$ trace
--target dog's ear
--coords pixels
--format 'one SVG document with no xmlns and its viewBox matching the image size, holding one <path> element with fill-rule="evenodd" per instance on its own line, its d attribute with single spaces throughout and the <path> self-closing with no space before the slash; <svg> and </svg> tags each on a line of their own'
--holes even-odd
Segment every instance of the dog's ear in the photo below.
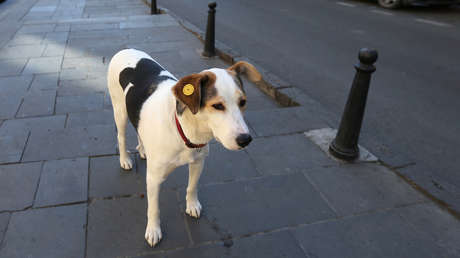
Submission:
<svg viewBox="0 0 460 258">
<path fill-rule="evenodd" d="M 231 71 L 235 72 L 238 76 L 244 75 L 248 78 L 247 79 L 254 83 L 257 82 L 261 81 L 262 77 L 261 75 L 255 67 L 249 63 L 244 61 L 239 61 L 228 68 L 229 71 Z"/>
<path fill-rule="evenodd" d="M 178 105 L 182 105 L 182 107 L 177 107 L 178 113 L 182 113 L 185 108 L 184 105 L 189 108 L 192 113 L 195 114 L 199 111 L 201 103 L 202 93 L 203 89 L 210 86 L 214 84 L 216 80 L 216 76 L 211 72 L 200 72 L 202 73 L 188 75 L 180 79 L 172 89 L 174 95 L 178 101 Z"/>
</svg>

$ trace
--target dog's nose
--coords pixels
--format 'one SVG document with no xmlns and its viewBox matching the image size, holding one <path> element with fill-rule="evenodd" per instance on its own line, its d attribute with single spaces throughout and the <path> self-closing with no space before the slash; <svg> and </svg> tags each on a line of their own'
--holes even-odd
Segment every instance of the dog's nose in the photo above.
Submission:
<svg viewBox="0 0 460 258">
<path fill-rule="evenodd" d="M 252 138 L 250 134 L 240 134 L 236 139 L 237 144 L 241 147 L 243 148 L 247 146 L 252 140 Z"/>
</svg>

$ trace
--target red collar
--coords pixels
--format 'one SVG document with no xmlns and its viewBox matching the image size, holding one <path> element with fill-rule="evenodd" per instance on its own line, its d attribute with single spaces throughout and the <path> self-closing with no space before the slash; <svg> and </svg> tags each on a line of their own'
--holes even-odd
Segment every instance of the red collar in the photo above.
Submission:
<svg viewBox="0 0 460 258">
<path fill-rule="evenodd" d="M 205 144 L 195 144 L 191 142 L 190 141 L 185 135 L 179 122 L 176 113 L 175 115 L 175 120 L 176 126 L 181 137 L 185 144 L 188 148 L 201 148 L 205 146 L 207 145 Z"/>
</svg>

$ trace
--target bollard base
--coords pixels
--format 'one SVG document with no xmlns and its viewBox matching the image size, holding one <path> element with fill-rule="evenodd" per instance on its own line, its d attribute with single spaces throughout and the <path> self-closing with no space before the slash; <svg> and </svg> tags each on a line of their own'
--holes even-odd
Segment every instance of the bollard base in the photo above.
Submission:
<svg viewBox="0 0 460 258">
<path fill-rule="evenodd" d="M 203 51 L 202 54 L 202 56 L 206 57 L 210 58 L 208 57 L 212 57 L 216 56 L 216 53 L 215 52 Z"/>
<path fill-rule="evenodd" d="M 329 152 L 335 157 L 339 159 L 350 161 L 354 160 L 359 157 L 359 149 L 357 146 L 353 148 L 345 148 L 347 149 L 338 146 L 334 140 L 330 145 L 329 148 Z"/>
</svg>

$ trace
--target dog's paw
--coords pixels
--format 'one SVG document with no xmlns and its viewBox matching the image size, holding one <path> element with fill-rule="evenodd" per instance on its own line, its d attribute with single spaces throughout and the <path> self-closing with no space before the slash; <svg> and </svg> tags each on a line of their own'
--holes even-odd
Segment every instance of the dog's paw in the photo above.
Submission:
<svg viewBox="0 0 460 258">
<path fill-rule="evenodd" d="M 146 229 L 145 235 L 145 239 L 150 246 L 153 247 L 159 243 L 162 238 L 162 234 L 160 226 L 150 226 L 148 225 Z"/>
<path fill-rule="evenodd" d="M 140 158 L 144 160 L 146 159 L 145 151 L 142 145 L 138 145 L 136 148 L 138 151 Z"/>
<path fill-rule="evenodd" d="M 201 211 L 202 207 L 198 199 L 196 199 L 192 201 L 187 201 L 186 208 L 186 213 L 190 216 L 195 218 L 199 218 L 200 216 Z"/>
<path fill-rule="evenodd" d="M 128 156 L 126 157 L 120 157 L 120 164 L 121 168 L 123 168 L 125 170 L 131 170 L 133 166 L 133 163 L 131 159 L 128 154 Z"/>
</svg>

